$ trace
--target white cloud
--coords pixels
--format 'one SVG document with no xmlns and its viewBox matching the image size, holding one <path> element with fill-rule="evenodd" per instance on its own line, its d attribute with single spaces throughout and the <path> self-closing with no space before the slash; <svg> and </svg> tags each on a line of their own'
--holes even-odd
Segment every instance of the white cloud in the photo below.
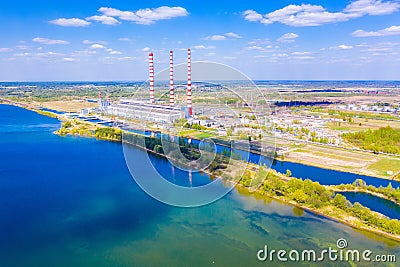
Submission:
<svg viewBox="0 0 400 267">
<path fill-rule="evenodd" d="M 92 49 L 105 49 L 107 48 L 103 45 L 99 44 L 94 44 L 89 47 Z"/>
<path fill-rule="evenodd" d="M 201 45 L 197 45 L 192 47 L 197 50 L 203 50 L 214 49 L 217 47 L 213 46 L 207 46 Z"/>
<path fill-rule="evenodd" d="M 311 52 L 292 52 L 291 54 L 295 56 L 302 56 L 311 54 Z"/>
<path fill-rule="evenodd" d="M 227 38 L 226 36 L 222 35 L 211 35 L 213 36 L 208 36 L 204 38 L 204 40 L 219 41 L 226 40 Z"/>
<path fill-rule="evenodd" d="M 352 33 L 353 36 L 358 37 L 378 37 L 387 36 L 400 35 L 400 26 L 392 26 L 381 30 L 375 31 L 371 31 L 357 30 Z"/>
<path fill-rule="evenodd" d="M 216 35 L 208 36 L 202 39 L 205 39 L 203 40 L 220 41 L 229 39 L 233 40 L 241 38 L 244 38 L 238 34 L 231 32 L 229 32 L 222 35 Z"/>
<path fill-rule="evenodd" d="M 381 0 L 359 0 L 351 3 L 344 9 L 344 12 L 351 13 L 360 14 L 360 16 L 365 15 L 363 14 L 374 15 L 381 15 L 390 14 L 397 11 L 400 7 L 399 3 L 389 1 L 385 2 Z"/>
<path fill-rule="evenodd" d="M 14 57 L 27 59 L 28 60 L 45 60 L 47 59 L 52 60 L 56 59 L 59 60 L 60 58 L 65 56 L 64 54 L 50 51 L 48 52 L 30 53 L 27 52 L 23 53 L 17 53 L 13 55 Z"/>
<path fill-rule="evenodd" d="M 27 52 L 23 53 L 17 53 L 12 56 L 19 57 L 27 57 L 33 55 L 30 53 Z"/>
<path fill-rule="evenodd" d="M 125 38 L 118 38 L 118 41 L 122 41 L 126 42 L 131 41 L 130 38 L 129 38 L 123 37 Z"/>
<path fill-rule="evenodd" d="M 349 4 L 341 12 L 329 12 L 323 7 L 319 5 L 304 4 L 298 5 L 289 5 L 283 8 L 264 15 L 260 14 L 253 10 L 246 10 L 243 14 L 245 20 L 255 22 L 259 22 L 268 25 L 276 22 L 287 25 L 299 27 L 308 26 L 317 26 L 329 23 L 333 23 L 345 21 L 367 15 L 382 15 L 394 13 L 399 10 L 400 4 L 396 2 L 390 1 L 383 2 L 382 0 L 356 0 Z"/>
<path fill-rule="evenodd" d="M 81 50 L 75 51 L 70 55 L 72 56 L 81 58 L 82 57 L 87 57 L 97 54 L 96 50 L 84 49 L 86 50 Z"/>
<path fill-rule="evenodd" d="M 353 49 L 353 46 L 347 45 L 341 44 L 343 45 L 335 46 L 330 47 L 331 50 L 348 50 Z"/>
<path fill-rule="evenodd" d="M 97 41 L 86 40 L 82 41 L 82 43 L 87 45 L 92 44 L 98 44 L 107 45 L 107 42 L 105 41 Z"/>
<path fill-rule="evenodd" d="M 388 42 L 380 42 L 382 43 L 370 44 L 363 44 L 357 45 L 358 47 L 363 48 L 361 51 L 362 52 L 374 55 L 377 53 L 381 54 L 382 55 L 387 55 L 391 53 L 395 52 L 395 49 L 400 46 L 400 43 Z"/>
<path fill-rule="evenodd" d="M 126 56 L 128 57 L 124 57 L 118 58 L 118 60 L 123 61 L 135 60 L 138 58 L 134 57 L 132 57 Z"/>
<path fill-rule="evenodd" d="M 75 62 L 76 60 L 76 59 L 68 57 L 63 58 L 63 61 L 70 62 Z"/>
<path fill-rule="evenodd" d="M 269 39 L 267 38 L 263 39 L 255 39 L 247 43 L 250 45 L 256 45 L 269 44 L 271 43 Z"/>
<path fill-rule="evenodd" d="M 231 32 L 229 32 L 224 35 L 227 37 L 228 37 L 236 39 L 243 38 L 243 37 L 238 34 Z"/>
<path fill-rule="evenodd" d="M 296 41 L 294 40 L 300 36 L 294 33 L 287 33 L 281 36 L 281 37 L 277 39 L 278 42 L 282 42 L 287 43 L 293 42 Z"/>
<path fill-rule="evenodd" d="M 291 59 L 301 60 L 314 59 L 316 58 L 312 56 L 293 56 L 295 57 L 291 57 Z"/>
<path fill-rule="evenodd" d="M 87 17 L 86 20 L 90 20 L 100 22 L 105 25 L 116 25 L 121 23 L 116 19 L 113 17 L 103 15 L 99 16 L 96 15 L 96 16 Z"/>
<path fill-rule="evenodd" d="M 43 38 L 37 37 L 31 40 L 34 42 L 49 45 L 65 45 L 69 44 L 69 42 L 62 40 L 57 40 L 45 38 Z"/>
<path fill-rule="evenodd" d="M 7 52 L 9 52 L 13 50 L 10 48 L 0 48 L 0 52 L 2 53 Z"/>
<path fill-rule="evenodd" d="M 250 46 L 245 48 L 245 50 L 252 50 L 255 51 L 253 50 L 260 51 L 264 50 L 264 48 L 263 47 L 254 45 L 255 46 Z"/>
<path fill-rule="evenodd" d="M 102 13 L 108 17 L 116 17 L 122 20 L 135 22 L 137 24 L 149 25 L 154 23 L 159 20 L 163 20 L 170 19 L 177 17 L 183 17 L 189 14 L 185 8 L 179 7 L 175 7 L 161 6 L 161 7 L 150 9 L 151 8 L 142 9 L 135 11 L 122 11 L 114 8 L 106 7 L 101 7 L 98 11 Z"/>
<path fill-rule="evenodd" d="M 149 52 L 151 49 L 148 47 L 144 47 L 146 48 L 141 49 L 141 51 L 145 52 Z"/>
<path fill-rule="evenodd" d="M 85 20 L 77 18 L 72 18 L 68 19 L 64 18 L 60 18 L 55 20 L 49 21 L 49 22 L 56 25 L 67 27 L 84 27 L 89 25 L 92 23 Z"/>
<path fill-rule="evenodd" d="M 354 49 L 353 48 L 353 46 L 345 45 L 339 45 L 338 48 L 344 50 Z"/>
<path fill-rule="evenodd" d="M 16 48 L 20 50 L 31 50 L 31 47 L 30 46 L 22 45 L 17 45 Z"/>
<path fill-rule="evenodd" d="M 37 53 L 33 55 L 40 58 L 56 57 L 63 56 L 65 55 L 60 53 L 50 51 L 49 52 L 41 53 Z"/>
<path fill-rule="evenodd" d="M 263 18 L 263 16 L 255 11 L 253 10 L 247 10 L 243 12 L 243 13 L 245 20 L 253 22 L 257 22 L 262 20 Z"/>
<path fill-rule="evenodd" d="M 122 53 L 123 52 L 113 50 L 108 52 L 110 53 L 108 54 L 113 55 L 121 55 Z"/>
<path fill-rule="evenodd" d="M 288 54 L 284 53 L 276 53 L 271 56 L 275 57 L 288 57 Z"/>
</svg>

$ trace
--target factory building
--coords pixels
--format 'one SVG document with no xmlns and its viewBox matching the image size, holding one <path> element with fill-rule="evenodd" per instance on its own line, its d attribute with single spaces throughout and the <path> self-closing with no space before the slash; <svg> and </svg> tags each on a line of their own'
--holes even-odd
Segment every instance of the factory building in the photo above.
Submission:
<svg viewBox="0 0 400 267">
<path fill-rule="evenodd" d="M 172 106 L 161 105 L 132 100 L 130 99 L 121 99 L 119 104 L 109 106 L 107 110 L 107 114 L 123 118 L 127 118 L 136 119 L 144 121 L 150 121 L 160 123 L 171 123 L 174 121 L 185 117 L 185 111 L 178 107 Z"/>
<path fill-rule="evenodd" d="M 104 100 L 102 96 L 102 94 L 103 93 L 99 92 L 98 105 L 99 103 L 98 110 L 101 112 L 106 112 L 108 108 L 111 104 L 111 100 L 109 95 L 107 98 L 107 100 Z"/>
<path fill-rule="evenodd" d="M 173 72 L 173 52 L 170 50 L 170 70 L 169 93 L 169 104 L 160 104 L 156 103 L 154 93 L 154 62 L 153 53 L 149 53 L 149 102 L 129 99 L 121 99 L 118 104 L 111 104 L 109 97 L 107 101 L 103 101 L 100 93 L 99 98 L 99 110 L 109 115 L 115 116 L 123 118 L 137 119 L 145 121 L 150 121 L 160 123 L 171 123 L 178 119 L 191 117 L 193 113 L 192 107 L 191 76 L 191 52 L 188 48 L 188 64 L 187 103 L 186 107 L 180 107 L 175 104 Z"/>
</svg>

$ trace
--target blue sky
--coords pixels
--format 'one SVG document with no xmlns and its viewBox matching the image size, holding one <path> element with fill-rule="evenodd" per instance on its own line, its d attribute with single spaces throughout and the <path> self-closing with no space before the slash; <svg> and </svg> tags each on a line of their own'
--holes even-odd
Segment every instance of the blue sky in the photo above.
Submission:
<svg viewBox="0 0 400 267">
<path fill-rule="evenodd" d="M 400 80 L 400 2 L 396 0 L 355 0 L 317 1 L 313 0 L 293 1 L 256 0 L 238 1 L 128 1 L 124 0 L 104 1 L 65 0 L 53 1 L 1 1 L 0 8 L 0 81 L 101 80 L 147 80 L 147 53 L 153 50 L 156 63 L 156 71 L 167 67 L 168 51 L 174 50 L 176 63 L 186 62 L 186 48 L 192 48 L 193 61 L 212 61 L 227 64 L 240 70 L 253 79 L 370 79 Z"/>
</svg>

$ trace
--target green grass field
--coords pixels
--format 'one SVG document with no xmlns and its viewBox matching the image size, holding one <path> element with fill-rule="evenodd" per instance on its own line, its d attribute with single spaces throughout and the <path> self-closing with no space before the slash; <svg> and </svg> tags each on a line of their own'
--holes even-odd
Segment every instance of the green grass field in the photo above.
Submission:
<svg viewBox="0 0 400 267">
<path fill-rule="evenodd" d="M 376 172 L 381 175 L 389 177 L 390 175 L 387 174 L 387 171 L 391 171 L 394 173 L 400 171 L 400 160 L 394 159 L 383 158 L 368 166 L 368 169 Z"/>
</svg>

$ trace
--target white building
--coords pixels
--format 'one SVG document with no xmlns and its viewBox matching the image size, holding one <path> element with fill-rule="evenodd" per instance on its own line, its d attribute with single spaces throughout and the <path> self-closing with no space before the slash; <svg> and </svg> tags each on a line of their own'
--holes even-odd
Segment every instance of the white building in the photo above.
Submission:
<svg viewBox="0 0 400 267">
<path fill-rule="evenodd" d="M 109 115 L 111 115 L 124 118 L 137 119 L 144 121 L 150 121 L 160 123 L 171 123 L 178 119 L 185 118 L 185 111 L 179 107 L 156 104 L 152 104 L 133 100 L 121 99 L 119 104 L 111 105 L 108 107 L 106 113 Z"/>
</svg>

